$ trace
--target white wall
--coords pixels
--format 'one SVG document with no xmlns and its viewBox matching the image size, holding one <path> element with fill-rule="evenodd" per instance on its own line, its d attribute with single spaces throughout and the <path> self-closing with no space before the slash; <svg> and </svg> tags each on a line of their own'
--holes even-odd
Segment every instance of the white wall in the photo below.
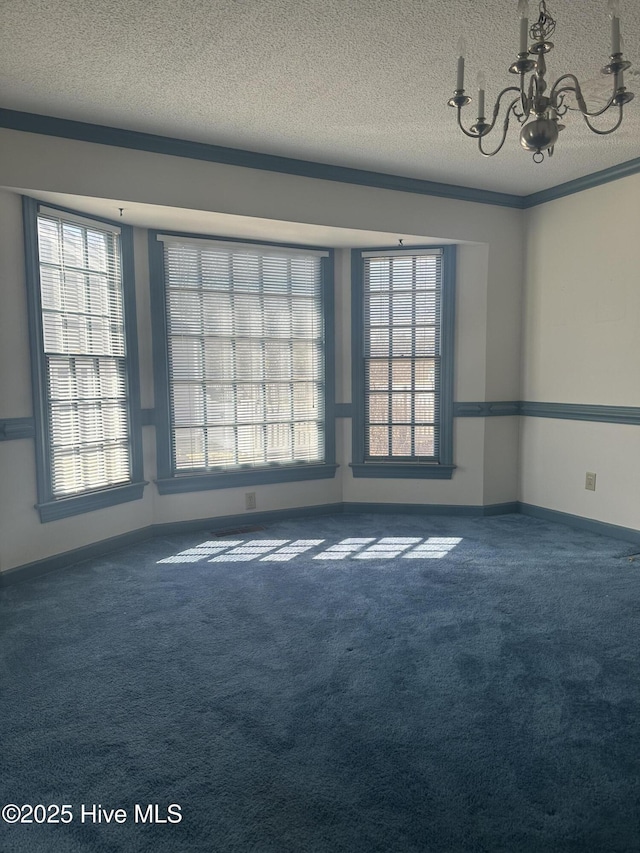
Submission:
<svg viewBox="0 0 640 853">
<path fill-rule="evenodd" d="M 637 328 L 640 315 L 640 174 L 555 201 L 527 211 L 528 240 L 526 258 L 522 400 L 616 406 L 640 406 L 640 339 Z M 640 530 L 640 428 L 636 426 L 523 417 L 521 427 L 521 472 L 520 499 L 524 502 Z M 596 493 L 584 490 L 585 472 L 597 472 Z"/>
<path fill-rule="evenodd" d="M 183 208 L 365 230 L 391 232 L 460 241 L 457 295 L 455 397 L 457 401 L 516 400 L 520 369 L 521 270 L 523 229 L 521 212 L 498 207 L 258 171 L 0 129 L 0 186 L 16 188 L 37 197 L 39 192 L 57 192 Z M 0 569 L 6 569 L 150 524 L 244 513 L 244 488 L 160 496 L 155 487 L 154 428 L 144 427 L 145 478 L 150 481 L 144 500 L 41 525 L 35 508 L 34 442 L 23 440 L 0 443 L 0 464 L 8 474 L 0 479 Z M 483 505 L 516 500 L 518 428 L 514 418 L 468 418 L 455 420 L 455 461 L 458 467 L 451 481 L 353 480 L 348 465 L 351 460 L 350 420 L 339 419 L 337 433 L 339 472 L 336 479 L 255 487 L 259 511 L 349 501 Z M 5 309 L 0 314 L 0 418 L 31 415 L 29 365 L 20 205 L 18 193 L 0 192 L 0 263 Z M 136 228 L 135 238 L 139 343 L 143 407 L 153 406 L 149 289 L 145 230 Z M 350 402 L 350 282 L 348 250 L 336 253 L 337 401 Z"/>
</svg>

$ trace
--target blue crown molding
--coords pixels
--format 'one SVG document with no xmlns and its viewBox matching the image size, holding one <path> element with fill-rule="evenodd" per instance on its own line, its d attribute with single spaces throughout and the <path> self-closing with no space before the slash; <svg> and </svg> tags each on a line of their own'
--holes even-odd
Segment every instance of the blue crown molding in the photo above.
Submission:
<svg viewBox="0 0 640 853">
<path fill-rule="evenodd" d="M 179 139 L 135 131 L 0 108 L 0 126 L 9 129 L 162 154 L 318 179 L 445 198 L 521 209 L 525 206 L 524 197 L 512 194 L 478 189 L 414 178 L 280 156 Z"/>
<path fill-rule="evenodd" d="M 523 197 L 523 207 L 527 209 L 551 201 L 614 181 L 640 172 L 640 158 L 636 158 L 608 168 Z"/>
<path fill-rule="evenodd" d="M 632 175 L 640 172 L 640 157 L 541 191 L 523 196 L 431 181 L 256 152 L 77 121 L 0 108 L 0 127 L 16 130 L 181 157 L 358 185 L 520 209 L 526 209 Z"/>
<path fill-rule="evenodd" d="M 33 438 L 35 435 L 35 423 L 34 418 L 30 417 L 0 419 L 0 441 L 28 438 Z"/>
</svg>

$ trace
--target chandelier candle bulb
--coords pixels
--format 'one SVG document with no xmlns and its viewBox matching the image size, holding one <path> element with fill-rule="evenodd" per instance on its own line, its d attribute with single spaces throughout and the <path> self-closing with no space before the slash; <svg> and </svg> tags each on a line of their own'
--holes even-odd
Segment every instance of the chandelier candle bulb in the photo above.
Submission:
<svg viewBox="0 0 640 853">
<path fill-rule="evenodd" d="M 617 81 L 617 87 L 619 88 L 624 86 L 624 67 L 618 72 Z M 623 54 L 625 47 L 624 43 L 624 39 L 620 35 L 620 41 L 619 50 L 621 55 Z"/>
<path fill-rule="evenodd" d="M 613 56 L 621 52 L 620 26 L 619 11 L 619 0 L 608 0 L 608 8 L 611 19 L 611 52 Z"/>
<path fill-rule="evenodd" d="M 519 0 L 518 9 L 520 16 L 520 46 L 519 50 L 520 54 L 528 53 L 528 30 L 529 26 L 528 19 L 528 4 L 527 0 Z"/>
<path fill-rule="evenodd" d="M 465 61 L 466 43 L 465 38 L 461 36 L 458 41 L 457 46 L 458 53 L 457 68 L 457 77 L 456 90 L 461 91 L 464 89 L 464 67 Z"/>
<path fill-rule="evenodd" d="M 485 74 L 481 70 L 477 75 L 478 97 L 478 118 L 485 118 Z"/>
</svg>

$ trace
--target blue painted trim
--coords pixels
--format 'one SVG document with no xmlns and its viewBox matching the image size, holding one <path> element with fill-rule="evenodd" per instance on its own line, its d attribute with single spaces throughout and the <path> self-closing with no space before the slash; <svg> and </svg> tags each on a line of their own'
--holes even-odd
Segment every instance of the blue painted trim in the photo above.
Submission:
<svg viewBox="0 0 640 853">
<path fill-rule="evenodd" d="M 522 514 L 554 523 L 564 524 L 575 529 L 583 530 L 613 538 L 631 542 L 637 545 L 640 544 L 640 530 L 625 527 L 563 512 L 525 503 L 518 502 L 518 511 Z"/>
<path fill-rule="evenodd" d="M 360 466 L 364 462 L 365 450 L 365 437 L 364 433 L 365 415 L 365 386 L 364 353 L 365 353 L 363 292 L 364 286 L 364 263 L 361 250 L 352 249 L 350 253 L 351 283 L 351 352 L 352 416 L 352 462 Z"/>
<path fill-rule="evenodd" d="M 518 401 L 507 401 L 503 402 L 454 402 L 453 417 L 524 416 L 611 423 L 618 423 L 640 425 L 640 407 L 538 402 Z"/>
<path fill-rule="evenodd" d="M 152 538 L 208 530 L 218 530 L 250 523 L 274 523 L 295 518 L 309 518 L 337 514 L 396 514 L 426 516 L 485 517 L 516 513 L 630 542 L 636 545 L 640 544 L 640 531 L 591 519 L 520 502 L 510 502 L 483 506 L 471 505 L 413 504 L 345 502 L 219 517 L 173 522 L 153 525 L 5 571 L 0 573 L 0 588 L 28 580 L 92 559 L 101 557 Z"/>
<path fill-rule="evenodd" d="M 502 416 L 511 416 L 520 414 L 520 401 L 490 402 L 457 402 L 453 404 L 453 417 L 479 417 Z"/>
<path fill-rule="evenodd" d="M 72 516 L 102 509 L 142 498 L 146 481 L 142 481 L 92 492 L 88 492 L 68 498 L 62 498 L 37 504 L 41 522 L 44 523 L 54 521 Z"/>
<path fill-rule="evenodd" d="M 324 437 L 325 444 L 324 451 L 324 465 L 334 467 L 333 474 L 328 476 L 335 476 L 336 462 L 336 407 L 335 398 L 336 376 L 335 343 L 335 252 L 331 248 L 327 257 L 321 257 L 322 295 L 322 314 L 324 322 Z"/>
<path fill-rule="evenodd" d="M 480 402 L 474 403 L 470 402 L 464 403 L 453 403 L 453 417 L 485 417 L 488 413 L 488 404 L 484 402 Z"/>
<path fill-rule="evenodd" d="M 165 523 L 153 526 L 154 536 L 162 536 L 196 532 L 200 530 L 218 531 L 250 524 L 267 524 L 296 519 L 311 518 L 342 513 L 342 503 L 337 503 L 300 507 L 293 507 L 289 509 L 254 512 L 210 518 Z"/>
<path fill-rule="evenodd" d="M 342 504 L 344 513 L 371 513 L 394 514 L 448 516 L 462 516 L 483 517 L 506 514 L 517 513 L 517 502 L 513 502 L 482 506 L 478 505 L 459 505 L 387 503 L 346 502 Z"/>
<path fill-rule="evenodd" d="M 371 171 L 315 162 L 197 142 L 7 109 L 0 109 L 0 126 L 9 129 L 167 155 L 351 184 L 518 209 L 528 209 L 547 202 L 635 174 L 640 172 L 640 157 L 547 189 L 524 196 Z"/>
<path fill-rule="evenodd" d="M 598 405 L 534 402 L 520 402 L 520 412 L 521 416 L 534 417 L 555 418 L 569 420 L 576 420 L 596 422 L 632 424 L 636 425 L 640 424 L 640 407 L 608 406 Z"/>
<path fill-rule="evenodd" d="M 202 530 L 221 530 L 246 524 L 271 523 L 298 518 L 309 518 L 342 513 L 342 503 L 340 503 L 277 510 L 164 523 L 149 526 L 11 569 L 0 573 L 0 588 L 33 579 L 52 572 L 73 566 L 91 559 L 99 558 L 124 548 L 130 547 L 153 538 L 195 532 Z"/>
<path fill-rule="evenodd" d="M 178 139 L 157 135 L 0 108 L 0 126 L 9 129 L 186 158 L 318 179 L 404 192 L 521 209 L 525 206 L 524 197 L 516 195 L 340 166 Z"/>
<path fill-rule="evenodd" d="M 157 239 L 158 235 L 178 238 L 187 238 L 205 241 L 220 241 L 226 244 L 247 244 L 253 247 L 274 247 L 299 250 L 307 250 L 318 253 L 318 252 L 327 253 L 327 257 L 331 257 L 332 253 L 335 254 L 335 250 L 317 245 L 266 240 L 261 238 L 257 239 L 224 236 L 192 232 L 176 231 L 165 229 L 152 229 L 154 241 L 160 244 L 161 256 L 162 254 L 162 241 Z"/>
<path fill-rule="evenodd" d="M 333 478 L 338 466 L 334 463 L 330 464 L 278 466 L 267 468 L 254 468 L 218 474 L 202 473 L 180 475 L 156 480 L 157 487 L 160 494 L 172 494 L 255 485 L 281 483 Z"/>
<path fill-rule="evenodd" d="M 457 247 L 453 245 L 443 246 L 443 274 L 441 300 L 440 368 L 439 433 L 439 463 L 442 468 L 449 467 L 453 468 L 453 413 L 455 334 L 455 308 L 457 272 Z"/>
<path fill-rule="evenodd" d="M 120 242 L 125 333 L 127 389 L 131 461 L 131 483 L 135 485 L 142 483 L 144 479 L 141 412 L 140 399 L 140 379 L 136 295 L 133 226 L 113 222 L 120 227 Z"/>
<path fill-rule="evenodd" d="M 142 426 L 150 426 L 155 425 L 155 408 L 142 408 L 140 414 L 140 420 Z"/>
<path fill-rule="evenodd" d="M 640 158 L 636 158 L 608 168 L 555 186 L 523 197 L 523 207 L 526 209 L 611 182 L 640 172 Z"/>
<path fill-rule="evenodd" d="M 335 413 L 336 417 L 344 418 L 348 418 L 353 416 L 353 407 L 352 403 L 336 403 L 335 408 Z"/>
<path fill-rule="evenodd" d="M 514 416 L 520 413 L 520 401 L 502 401 L 500 402 L 489 402 L 488 407 L 487 416 Z"/>
<path fill-rule="evenodd" d="M 22 196 L 24 247 L 25 245 L 25 275 L 27 302 L 30 355 L 31 387 L 35 434 L 35 464 L 37 499 L 43 503 L 51 498 L 49 451 L 47 441 L 46 381 L 44 375 L 43 357 L 44 347 L 42 328 L 41 299 L 39 281 L 37 233 L 37 216 L 38 204 L 36 200 Z"/>
<path fill-rule="evenodd" d="M 440 249 L 442 253 L 442 281 L 440 307 L 441 317 L 440 351 L 441 363 L 439 382 L 439 459 L 437 463 L 424 463 L 385 461 L 365 461 L 365 381 L 364 358 L 365 351 L 364 330 L 364 251 L 398 251 L 398 247 L 375 247 L 351 250 L 351 335 L 352 357 L 352 460 L 351 468 L 354 477 L 424 479 L 451 479 L 455 466 L 453 462 L 453 400 L 454 378 L 456 262 L 457 254 L 455 245 L 440 246 L 419 246 L 405 247 L 409 254 L 417 249 Z"/>
<path fill-rule="evenodd" d="M 35 579 L 55 571 L 68 568 L 88 560 L 99 558 L 150 539 L 153 535 L 152 527 L 147 527 L 110 538 L 4 571 L 0 573 L 0 588 Z"/>
<path fill-rule="evenodd" d="M 3 441 L 35 437 L 35 422 L 33 417 L 24 417 L 20 418 L 0 419 L 0 441 Z"/>
<path fill-rule="evenodd" d="M 39 202 L 23 195 L 23 219 L 28 313 L 36 459 L 37 508 L 43 523 L 141 498 L 145 482 L 143 478 L 143 458 L 140 407 L 140 386 L 138 356 L 133 243 L 133 227 L 92 215 L 91 220 L 117 226 L 120 230 L 120 248 L 125 324 L 127 387 L 131 461 L 131 483 L 65 498 L 53 498 L 50 475 L 51 467 L 47 397 L 37 239 L 37 218 Z M 46 207 L 65 213 L 86 216 L 70 209 L 56 205 Z"/>
<path fill-rule="evenodd" d="M 168 334 L 166 311 L 166 293 L 163 248 L 157 237 L 158 232 L 150 230 L 148 236 L 149 269 L 150 283 L 150 311 L 151 315 L 154 394 L 155 407 L 154 418 L 156 441 L 157 475 L 159 481 L 167 480 L 172 477 L 171 461 L 172 455 L 170 413 Z"/>
<path fill-rule="evenodd" d="M 350 463 L 353 478 L 405 479 L 451 479 L 456 466 L 451 464 L 424 463 L 374 462 L 367 462 L 363 463 Z"/>
</svg>

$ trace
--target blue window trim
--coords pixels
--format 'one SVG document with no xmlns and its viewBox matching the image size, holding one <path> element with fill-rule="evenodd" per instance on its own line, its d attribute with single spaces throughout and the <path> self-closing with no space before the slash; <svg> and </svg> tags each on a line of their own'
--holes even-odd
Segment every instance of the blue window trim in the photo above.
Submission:
<svg viewBox="0 0 640 853">
<path fill-rule="evenodd" d="M 42 323 L 37 235 L 37 217 L 40 201 L 23 195 L 23 215 L 28 313 L 31 357 L 31 369 L 35 435 L 37 498 L 36 507 L 43 523 L 143 498 L 144 487 L 141 420 L 133 246 L 133 227 L 107 219 L 47 203 L 47 208 L 115 226 L 120 229 L 120 238 L 125 319 L 131 460 L 131 482 L 124 484 L 62 498 L 55 498 L 52 493 L 44 351 Z"/>
<path fill-rule="evenodd" d="M 365 462 L 365 382 L 364 359 L 364 275 L 363 252 L 368 251 L 399 251 L 398 246 L 351 250 L 352 316 L 352 405 L 353 416 L 352 439 L 352 473 L 354 477 L 412 479 L 450 479 L 456 467 L 453 463 L 453 405 L 456 247 L 452 245 L 440 246 L 419 246 L 405 247 L 408 253 L 420 249 L 440 249 L 443 254 L 443 272 L 441 310 L 441 357 L 439 427 L 440 432 L 439 459 L 438 463 L 422 463 L 383 461 Z"/>
<path fill-rule="evenodd" d="M 160 494 L 169 494 L 266 484 L 332 478 L 337 470 L 335 434 L 335 350 L 334 305 L 334 250 L 323 247 L 241 239 L 193 233 L 178 232 L 163 230 L 149 230 L 149 263 L 151 287 L 151 311 L 153 342 L 156 443 L 157 451 L 157 487 Z M 157 238 L 159 234 L 180 238 L 198 238 L 204 240 L 219 240 L 225 242 L 328 252 L 327 256 L 321 258 L 322 300 L 325 334 L 324 360 L 325 380 L 325 459 L 323 463 L 270 465 L 258 468 L 249 466 L 234 471 L 191 473 L 176 473 L 172 467 L 168 341 L 164 260 L 162 244 Z"/>
</svg>

